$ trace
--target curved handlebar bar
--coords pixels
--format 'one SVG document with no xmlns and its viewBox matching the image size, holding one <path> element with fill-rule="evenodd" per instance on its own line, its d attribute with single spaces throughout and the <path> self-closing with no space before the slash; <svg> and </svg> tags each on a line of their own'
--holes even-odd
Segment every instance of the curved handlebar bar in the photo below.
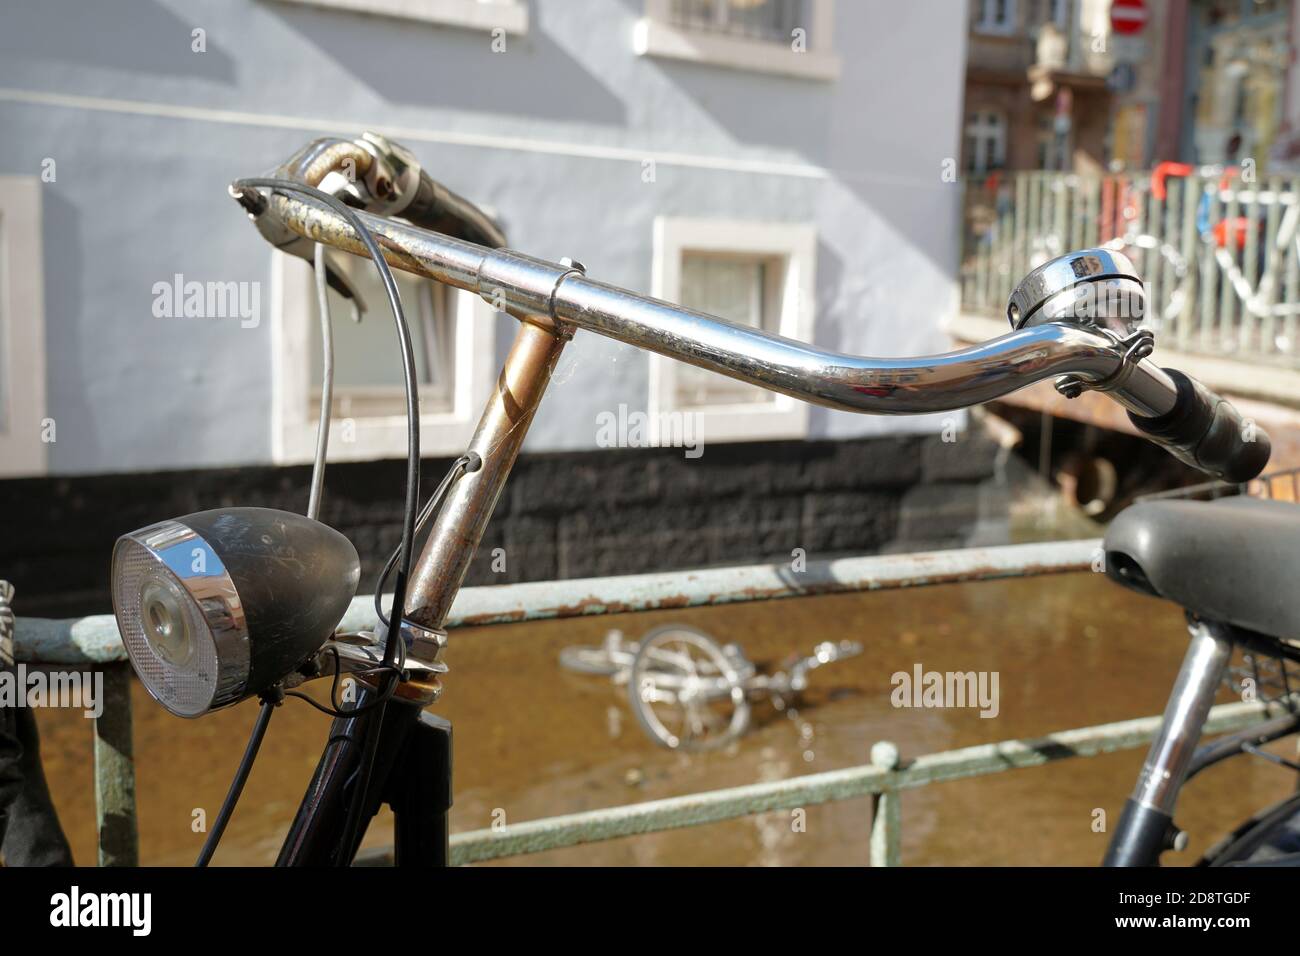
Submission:
<svg viewBox="0 0 1300 956">
<path fill-rule="evenodd" d="M 1131 264 L 1112 253 L 1092 249 L 1066 256 L 1070 269 L 1036 269 L 1034 322 L 997 339 L 947 354 L 910 358 L 868 358 L 838 353 L 588 279 L 582 266 L 568 261 L 554 263 L 414 226 L 374 213 L 358 212 L 364 226 L 375 234 L 390 266 L 480 295 L 496 308 L 566 335 L 581 328 L 808 402 L 842 410 L 880 414 L 913 414 L 957 409 L 993 400 L 1048 377 L 1069 376 L 1081 387 L 1102 389 L 1128 409 L 1137 427 L 1188 463 L 1231 481 L 1267 461 L 1267 436 L 1255 429 L 1253 450 L 1238 451 L 1231 406 L 1220 399 L 1211 403 L 1181 384 L 1187 378 L 1162 369 L 1117 333 L 1117 322 L 1056 319 L 1062 300 L 1102 284 L 1142 289 Z M 263 233 L 283 233 L 364 256 L 361 240 L 347 222 L 319 204 L 273 191 L 269 198 L 252 189 L 231 188 Z M 447 214 L 450 193 L 418 171 L 396 195 L 405 210 L 417 196 L 416 213 L 434 220 L 437 208 Z M 286 173 L 296 176 L 319 170 L 323 147 L 313 144 Z M 452 220 L 478 210 L 457 196 Z M 334 149 L 349 156 L 359 144 L 336 140 Z M 367 204 L 380 208 L 394 205 L 391 196 Z M 1204 419 L 1208 407 L 1210 417 L 1199 431 L 1187 421 Z M 1202 404 L 1187 411 L 1193 393 Z M 1180 421 L 1173 437 L 1161 432 Z"/>
</svg>

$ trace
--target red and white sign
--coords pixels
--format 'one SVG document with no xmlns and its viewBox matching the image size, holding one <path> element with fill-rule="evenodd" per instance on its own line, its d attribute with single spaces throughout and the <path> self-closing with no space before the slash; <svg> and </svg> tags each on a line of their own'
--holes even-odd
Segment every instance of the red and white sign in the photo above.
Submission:
<svg viewBox="0 0 1300 956">
<path fill-rule="evenodd" d="M 1115 34 L 1125 36 L 1134 35 L 1141 32 L 1147 23 L 1148 15 L 1144 0 L 1112 0 L 1110 15 L 1112 29 Z"/>
</svg>

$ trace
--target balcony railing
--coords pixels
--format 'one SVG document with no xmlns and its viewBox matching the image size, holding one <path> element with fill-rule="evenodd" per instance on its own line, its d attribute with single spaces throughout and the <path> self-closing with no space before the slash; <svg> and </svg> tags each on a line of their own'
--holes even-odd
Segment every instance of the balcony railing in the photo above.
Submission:
<svg viewBox="0 0 1300 956">
<path fill-rule="evenodd" d="M 1002 316 L 1014 282 L 1039 263 L 1071 249 L 1103 245 L 1120 249 L 1133 259 L 1147 285 L 1147 322 L 1163 346 L 1185 352 L 1300 368 L 1297 321 L 1300 311 L 1300 177 L 1269 176 L 1258 181 L 1243 181 L 1242 174 L 1201 169 L 1188 176 L 1139 173 L 1099 176 L 1052 172 L 995 173 L 966 183 L 960 302 L 965 313 Z"/>
</svg>

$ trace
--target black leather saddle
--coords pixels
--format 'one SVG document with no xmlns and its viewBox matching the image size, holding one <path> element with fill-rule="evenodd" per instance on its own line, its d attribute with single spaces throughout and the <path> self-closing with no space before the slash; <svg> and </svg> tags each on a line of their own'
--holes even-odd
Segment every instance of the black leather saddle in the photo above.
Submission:
<svg viewBox="0 0 1300 956">
<path fill-rule="evenodd" d="M 1209 500 L 1155 500 L 1137 503 L 1121 512 L 1108 528 L 1104 541 L 1107 576 L 1130 588 L 1170 600 L 1204 618 L 1241 627 L 1273 637 L 1288 639 L 1300 638 L 1300 504 L 1238 496 Z"/>
</svg>

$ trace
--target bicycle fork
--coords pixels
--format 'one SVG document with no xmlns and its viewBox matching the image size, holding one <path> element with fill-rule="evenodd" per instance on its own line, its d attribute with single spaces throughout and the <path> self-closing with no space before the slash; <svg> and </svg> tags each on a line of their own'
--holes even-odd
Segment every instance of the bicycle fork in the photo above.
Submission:
<svg viewBox="0 0 1300 956">
<path fill-rule="evenodd" d="M 1188 630 L 1192 639 L 1166 707 L 1159 732 L 1152 743 L 1132 796 L 1128 799 L 1102 865 L 1107 866 L 1155 866 L 1164 850 L 1184 848 L 1187 836 L 1175 826 L 1172 818 L 1179 790 L 1186 779 L 1205 722 L 1235 646 L 1230 627 L 1188 616 Z"/>
</svg>

